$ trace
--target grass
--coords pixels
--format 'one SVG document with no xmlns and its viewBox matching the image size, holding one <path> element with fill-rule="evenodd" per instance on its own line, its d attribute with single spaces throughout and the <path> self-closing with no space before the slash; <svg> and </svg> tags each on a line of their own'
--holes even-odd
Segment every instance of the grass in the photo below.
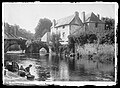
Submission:
<svg viewBox="0 0 120 88">
<path fill-rule="evenodd" d="M 95 55 L 93 55 L 93 60 L 97 60 L 102 63 L 110 64 L 113 63 L 114 59 L 115 59 L 113 54 L 111 54 L 107 53 L 109 54 L 99 53 Z"/>
</svg>

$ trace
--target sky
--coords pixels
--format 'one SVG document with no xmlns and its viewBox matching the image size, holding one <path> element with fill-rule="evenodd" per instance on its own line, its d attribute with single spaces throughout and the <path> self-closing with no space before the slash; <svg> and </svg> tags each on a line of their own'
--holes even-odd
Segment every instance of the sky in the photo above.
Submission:
<svg viewBox="0 0 120 88">
<path fill-rule="evenodd" d="M 115 3 L 101 3 L 103 4 L 99 3 L 3 3 L 2 6 L 2 22 L 7 22 L 11 25 L 12 25 L 16 24 L 20 26 L 20 28 L 26 29 L 26 30 L 31 32 L 34 33 L 35 33 L 35 27 L 36 27 L 38 23 L 40 18 L 47 18 L 51 20 L 52 22 L 54 18 L 55 19 L 57 20 L 64 17 L 71 15 L 73 15 L 75 11 L 78 11 L 79 13 L 80 18 L 81 16 L 81 14 L 84 10 L 85 14 L 91 13 L 89 12 L 94 12 L 95 14 L 99 14 L 101 18 L 102 17 L 106 17 L 115 18 L 116 14 L 115 16 Z"/>
</svg>

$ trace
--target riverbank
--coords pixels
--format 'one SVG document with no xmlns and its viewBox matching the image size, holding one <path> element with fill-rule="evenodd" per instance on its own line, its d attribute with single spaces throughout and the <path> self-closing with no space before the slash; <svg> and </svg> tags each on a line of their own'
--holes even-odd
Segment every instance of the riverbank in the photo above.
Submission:
<svg viewBox="0 0 120 88">
<path fill-rule="evenodd" d="M 7 72 L 4 73 L 6 73 L 3 78 L 4 82 L 4 84 L 14 84 L 16 82 L 21 82 L 28 81 L 25 77 L 21 77 L 18 75 L 16 74 L 18 73 L 9 72 L 11 71 L 3 70 Z"/>
<path fill-rule="evenodd" d="M 8 54 L 13 53 L 17 54 L 18 53 L 26 53 L 24 52 L 26 51 L 22 52 L 22 50 L 18 50 L 20 51 L 7 51 L 6 53 Z"/>
<path fill-rule="evenodd" d="M 9 55 L 6 54 L 5 56 L 5 60 L 10 61 L 14 61 L 18 63 L 18 64 L 23 66 L 26 67 L 29 65 L 27 64 L 32 64 L 32 66 L 31 71 L 30 69 L 31 74 L 35 76 L 35 80 L 31 81 L 25 79 L 25 80 L 18 77 L 15 78 L 15 77 L 11 79 L 11 78 L 4 76 L 7 78 L 3 79 L 6 81 L 6 84 L 13 84 L 13 86 L 16 82 L 22 84 L 20 83 L 38 82 L 49 80 L 50 81 L 60 81 L 66 80 L 73 81 L 114 81 L 115 79 L 114 64 L 111 63 L 107 64 L 97 61 L 89 60 L 88 56 L 86 56 L 86 55 L 79 58 L 74 57 L 73 56 L 71 60 L 71 58 L 60 55 L 55 55 L 55 56 L 50 54 L 49 56 L 39 56 L 39 54 L 34 54 L 36 55 L 31 54 L 25 55 L 27 54 L 21 54 L 26 56 L 22 56 L 18 54 L 17 55 L 13 54 Z M 48 67 L 49 66 L 50 68 L 46 70 L 48 73 L 49 74 L 50 72 L 50 77 L 48 77 L 47 78 L 47 73 L 43 74 L 44 72 L 43 66 L 44 68 Z M 98 55 L 96 58 L 99 57 Z M 68 79 L 66 78 L 67 76 L 68 78 Z M 41 78 L 42 76 L 42 80 Z M 50 80 L 48 79 L 50 78 Z M 94 58 L 95 60 L 95 57 Z M 99 73 L 96 73 L 97 72 Z"/>
</svg>

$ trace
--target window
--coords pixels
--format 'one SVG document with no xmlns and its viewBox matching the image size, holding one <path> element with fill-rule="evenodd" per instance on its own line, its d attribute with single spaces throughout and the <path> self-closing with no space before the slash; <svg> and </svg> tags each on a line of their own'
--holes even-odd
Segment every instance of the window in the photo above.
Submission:
<svg viewBox="0 0 120 88">
<path fill-rule="evenodd" d="M 65 36 L 65 32 L 63 32 L 62 34 L 63 38 Z"/>
<path fill-rule="evenodd" d="M 109 29 L 109 25 L 107 24 L 105 24 L 105 30 L 108 30 Z"/>
<path fill-rule="evenodd" d="M 89 23 L 86 23 L 85 26 L 89 26 Z"/>
<path fill-rule="evenodd" d="M 98 23 L 95 23 L 95 27 L 98 27 Z"/>
<path fill-rule="evenodd" d="M 63 26 L 63 30 L 65 27 L 66 26 Z"/>
</svg>

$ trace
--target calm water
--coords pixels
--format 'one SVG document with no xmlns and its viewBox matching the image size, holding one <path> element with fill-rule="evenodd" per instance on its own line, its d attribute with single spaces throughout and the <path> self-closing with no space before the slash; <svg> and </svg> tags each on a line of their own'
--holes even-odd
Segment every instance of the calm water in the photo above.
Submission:
<svg viewBox="0 0 120 88">
<path fill-rule="evenodd" d="M 28 66 L 30 64 L 32 64 L 32 68 L 30 70 L 31 74 L 35 76 L 35 80 L 42 81 L 48 80 L 55 81 L 93 81 L 100 80 L 95 77 L 104 78 L 108 78 L 103 76 L 106 75 L 104 74 L 110 75 L 114 73 L 114 65 L 112 64 L 104 64 L 99 62 L 95 62 L 91 60 L 89 60 L 85 58 L 67 58 L 60 56 L 62 57 L 56 56 L 50 56 L 52 55 L 45 56 L 41 56 L 38 54 L 33 54 L 35 55 L 29 54 L 30 55 L 22 54 L 6 54 L 5 57 L 5 61 L 16 61 L 19 65 L 19 66 L 23 65 L 24 68 Z M 110 80 L 114 81 L 114 78 L 113 78 L 109 80 L 112 81 Z"/>
</svg>

